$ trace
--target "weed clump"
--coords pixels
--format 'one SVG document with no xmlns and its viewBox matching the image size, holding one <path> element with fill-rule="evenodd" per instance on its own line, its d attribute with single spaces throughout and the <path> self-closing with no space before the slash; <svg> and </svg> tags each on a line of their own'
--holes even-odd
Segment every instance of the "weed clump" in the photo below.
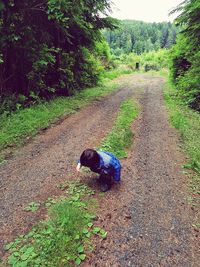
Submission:
<svg viewBox="0 0 200 267">
<path fill-rule="evenodd" d="M 59 267 L 69 267 L 74 265 L 74 263 L 78 265 L 86 258 L 86 252 L 93 249 L 90 240 L 92 235 L 97 235 L 104 239 L 106 238 L 107 234 L 103 229 L 94 226 L 92 221 L 97 217 L 91 212 L 92 209 L 90 201 L 86 197 L 93 194 L 95 192 L 79 182 L 71 182 L 68 186 L 66 193 L 68 197 L 62 198 L 51 205 L 48 211 L 48 220 L 42 221 L 37 225 L 28 233 L 19 237 L 13 242 L 6 245 L 5 249 L 10 251 L 10 255 L 8 258 L 8 264 L 14 267 L 38 266 Z"/>
</svg>

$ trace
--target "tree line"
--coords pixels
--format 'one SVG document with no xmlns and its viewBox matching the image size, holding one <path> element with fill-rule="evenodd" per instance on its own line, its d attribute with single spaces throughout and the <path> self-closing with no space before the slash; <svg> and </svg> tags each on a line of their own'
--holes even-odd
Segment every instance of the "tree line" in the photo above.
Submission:
<svg viewBox="0 0 200 267">
<path fill-rule="evenodd" d="M 106 27 L 113 29 L 117 21 L 106 15 L 110 9 L 110 0 L 104 0 L 35 0 L 31 1 L 27 0 L 0 0 L 0 103 L 3 105 L 7 96 L 13 101 L 24 102 L 36 101 L 40 96 L 47 99 L 55 95 L 70 95 L 74 90 L 78 90 L 84 87 L 93 85 L 97 82 L 99 73 L 102 68 L 102 60 L 104 64 L 107 56 L 107 44 L 102 45 L 103 40 L 101 30 Z"/>
<path fill-rule="evenodd" d="M 85 87 L 94 85 L 98 82 L 100 73 L 106 68 L 114 66 L 117 59 L 122 58 L 133 66 L 139 55 L 145 52 L 144 60 L 149 62 L 156 58 L 157 65 L 161 65 L 162 57 L 170 57 L 172 79 L 180 94 L 191 107 L 200 110 L 200 33 L 200 0 L 186 0 L 176 8 L 182 12 L 177 19 L 176 24 L 168 22 L 158 23 L 147 23 L 139 21 L 122 21 L 119 26 L 117 21 L 108 16 L 111 0 L 35 0 L 31 1 L 25 0 L 0 0 L 0 112 L 11 107 L 16 107 L 15 103 L 22 103 L 26 106 L 42 98 L 48 99 L 58 95 L 70 95 L 77 90 Z M 159 50 L 163 48 L 171 49 L 169 54 Z M 158 55 L 152 54 L 145 54 L 150 51 L 158 51 Z M 110 48 L 114 56 L 110 56 Z"/>
<path fill-rule="evenodd" d="M 114 30 L 106 30 L 108 29 L 103 30 L 103 34 L 105 37 L 111 48 L 112 53 L 118 56 L 119 55 L 124 53 L 128 54 L 132 52 L 139 54 L 153 50 L 157 51 L 161 48 L 170 48 L 176 42 L 176 38 L 178 29 L 175 25 L 169 22 L 157 23 L 148 23 L 140 21 L 129 20 L 121 21 L 121 28 Z"/>
<path fill-rule="evenodd" d="M 180 95 L 190 107 L 200 111 L 200 47 L 200 0 L 186 0 L 175 9 L 173 12 L 180 11 L 181 13 L 176 20 L 176 22 L 182 29 L 177 39 L 177 44 L 172 48 L 171 53 L 171 71 L 172 79 Z"/>
</svg>

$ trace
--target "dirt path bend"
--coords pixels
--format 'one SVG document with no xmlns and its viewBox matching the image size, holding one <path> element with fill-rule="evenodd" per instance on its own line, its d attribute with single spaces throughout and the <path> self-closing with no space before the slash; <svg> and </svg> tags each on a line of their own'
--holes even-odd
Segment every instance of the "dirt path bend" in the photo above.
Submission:
<svg viewBox="0 0 200 267">
<path fill-rule="evenodd" d="M 163 102 L 162 89 L 164 82 L 163 78 L 157 76 L 137 74 L 123 78 L 127 81 L 127 85 L 116 92 L 100 101 L 96 102 L 66 119 L 60 124 L 49 129 L 41 135 L 37 136 L 32 143 L 19 150 L 18 154 L 4 165 L 0 167 L 3 194 L 1 206 L 1 227 L 2 245 L 16 235 L 26 230 L 45 214 L 41 211 L 30 215 L 21 210 L 31 201 L 42 201 L 55 194 L 61 194 L 55 186 L 67 179 L 74 179 L 75 175 L 74 169 L 77 158 L 85 147 L 95 147 L 111 128 L 120 104 L 127 97 L 133 95 L 137 98 L 141 105 L 141 115 L 132 128 L 136 134 L 133 150 L 127 159 L 123 160 L 122 182 L 120 186 L 116 186 L 103 197 L 99 197 L 100 206 L 98 224 L 105 227 L 108 232 L 108 238 L 101 242 L 97 241 L 95 253 L 90 255 L 82 267 L 151 267 L 196 267 L 200 266 L 193 245 L 193 233 L 191 227 L 193 216 L 186 200 L 188 195 L 187 188 L 187 178 L 182 172 L 181 166 L 185 159 L 179 149 L 177 134 L 168 124 L 166 112 Z M 83 181 L 90 184 L 90 178 L 83 177 Z"/>
</svg>

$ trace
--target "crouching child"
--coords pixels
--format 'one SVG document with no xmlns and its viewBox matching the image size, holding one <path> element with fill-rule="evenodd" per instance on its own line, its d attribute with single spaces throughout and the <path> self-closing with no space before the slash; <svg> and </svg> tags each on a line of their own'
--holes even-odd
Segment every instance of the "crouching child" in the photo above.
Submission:
<svg viewBox="0 0 200 267">
<path fill-rule="evenodd" d="M 91 149 L 87 149 L 82 152 L 82 153 L 79 161 L 76 168 L 77 171 L 80 171 L 81 167 L 84 166 L 90 168 L 90 170 L 94 172 L 99 174 L 99 181 L 102 193 L 107 191 L 111 188 L 113 180 L 117 182 L 120 182 L 121 176 L 121 165 L 119 160 L 111 153 L 102 151 L 98 151 Z"/>
</svg>

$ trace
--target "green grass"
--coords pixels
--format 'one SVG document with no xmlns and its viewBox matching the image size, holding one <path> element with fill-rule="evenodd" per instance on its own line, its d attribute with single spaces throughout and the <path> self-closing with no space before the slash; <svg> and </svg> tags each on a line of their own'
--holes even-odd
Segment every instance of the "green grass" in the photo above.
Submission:
<svg viewBox="0 0 200 267">
<path fill-rule="evenodd" d="M 86 254 L 88 251 L 93 249 L 91 245 L 91 235 L 97 235 L 102 239 L 106 238 L 107 234 L 104 230 L 94 225 L 92 221 L 95 217 L 92 211 L 94 208 L 94 204 L 86 197 L 94 194 L 94 191 L 90 189 L 86 186 L 77 181 L 66 184 L 68 197 L 63 198 L 53 202 L 48 211 L 48 219 L 41 222 L 25 235 L 19 237 L 12 242 L 6 245 L 6 249 L 8 250 L 10 255 L 7 262 L 10 266 L 19 267 L 33 266 L 64 267 L 74 266 L 74 264 L 78 265 L 86 258 Z"/>
<path fill-rule="evenodd" d="M 193 205 L 199 205 L 200 201 L 200 114 L 191 109 L 184 104 L 178 96 L 176 90 L 172 85 L 168 84 L 165 91 L 165 99 L 169 112 L 170 119 L 171 123 L 179 132 L 181 136 L 182 141 L 182 145 L 184 150 L 188 156 L 188 162 L 182 167 L 192 169 L 194 173 L 190 182 L 190 188 L 192 193 L 192 197 L 191 197 Z"/>
<path fill-rule="evenodd" d="M 194 170 L 200 174 L 200 140 L 199 136 L 200 132 L 200 115 L 199 113 L 192 110 L 183 104 L 180 98 L 178 98 L 176 92 L 174 88 L 168 86 L 167 90 L 165 92 L 165 98 L 167 105 L 169 109 L 170 119 L 173 126 L 179 131 L 181 135 L 184 148 L 187 154 L 189 155 L 190 159 L 188 165 Z"/>
<path fill-rule="evenodd" d="M 125 74 L 129 74 L 133 73 L 133 70 L 129 69 L 113 69 L 115 70 L 107 71 L 102 72 L 102 79 L 111 79 L 111 80 L 120 76 L 121 75 Z"/>
<path fill-rule="evenodd" d="M 103 85 L 92 88 L 88 88 L 77 93 L 71 97 L 59 97 L 49 102 L 42 103 L 34 106 L 11 113 L 5 113 L 0 116 L 0 151 L 10 146 L 17 145 L 21 145 L 24 141 L 27 136 L 33 136 L 41 129 L 48 127 L 52 123 L 56 121 L 60 118 L 70 114 L 83 107 L 93 100 L 97 99 L 106 95 L 119 88 L 120 85 L 108 81 Z M 113 77 L 117 77 L 116 76 L 115 70 L 114 72 Z M 122 72 L 117 74 L 119 76 Z M 111 71 L 109 75 L 113 74 L 112 73 Z"/>
<path fill-rule="evenodd" d="M 131 145 L 132 141 L 133 134 L 130 128 L 131 124 L 136 117 L 137 117 L 138 111 L 138 105 L 131 99 L 129 99 L 125 101 L 121 105 L 118 116 L 112 130 L 104 140 L 100 146 L 100 149 L 107 151 L 108 151 L 114 154 L 119 158 L 123 158 L 127 156 L 126 150 L 125 149 L 129 147 Z"/>
</svg>

